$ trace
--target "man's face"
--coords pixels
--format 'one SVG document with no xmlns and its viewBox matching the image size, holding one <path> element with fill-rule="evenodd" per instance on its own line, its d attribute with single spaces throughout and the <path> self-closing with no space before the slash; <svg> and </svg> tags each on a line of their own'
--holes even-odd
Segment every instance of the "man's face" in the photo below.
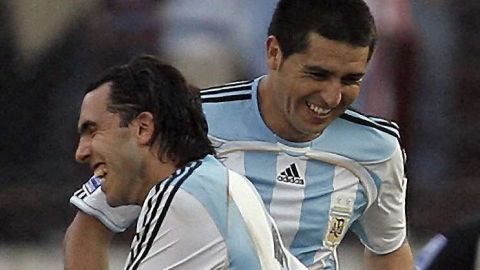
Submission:
<svg viewBox="0 0 480 270">
<path fill-rule="evenodd" d="M 271 70 L 269 78 L 271 88 L 261 93 L 262 111 L 268 124 L 280 137 L 292 141 L 307 141 L 319 136 L 322 132 L 331 122 L 342 114 L 355 100 L 359 96 L 361 80 L 365 72 L 368 60 L 369 47 L 354 47 L 348 44 L 327 39 L 317 34 L 311 34 L 307 50 L 302 53 L 296 53 L 284 59 L 277 41 L 273 36 L 268 39 L 268 65 Z"/>
<path fill-rule="evenodd" d="M 120 127 L 120 118 L 118 113 L 112 113 L 107 110 L 107 104 L 110 91 L 110 84 L 106 83 L 86 95 L 82 103 L 78 127 L 80 138 L 76 153 L 76 161 L 89 163 L 95 174 L 103 179 L 102 189 L 106 195 L 107 201 L 111 206 L 117 206 L 133 202 L 134 192 L 140 185 L 139 175 L 142 175 L 142 158 L 138 144 L 135 138 L 132 125 L 125 127 Z"/>
</svg>

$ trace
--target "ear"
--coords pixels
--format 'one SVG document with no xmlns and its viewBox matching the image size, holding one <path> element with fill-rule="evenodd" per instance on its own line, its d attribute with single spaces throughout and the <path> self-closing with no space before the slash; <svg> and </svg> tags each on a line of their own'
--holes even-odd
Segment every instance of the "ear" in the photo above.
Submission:
<svg viewBox="0 0 480 270">
<path fill-rule="evenodd" d="M 278 40 L 275 36 L 272 35 L 267 38 L 266 44 L 267 64 L 270 70 L 277 70 L 280 68 L 282 61 L 282 57 L 283 57 L 281 49 Z"/>
<path fill-rule="evenodd" d="M 140 144 L 149 144 L 153 138 L 154 131 L 155 127 L 154 122 L 154 116 L 149 112 L 143 112 L 138 115 L 134 121 L 137 123 L 135 132 Z"/>
</svg>

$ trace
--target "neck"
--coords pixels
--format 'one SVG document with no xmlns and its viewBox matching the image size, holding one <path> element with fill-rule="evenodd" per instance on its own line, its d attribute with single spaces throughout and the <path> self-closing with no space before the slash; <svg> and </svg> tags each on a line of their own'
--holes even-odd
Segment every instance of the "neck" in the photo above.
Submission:
<svg viewBox="0 0 480 270">
<path fill-rule="evenodd" d="M 165 180 L 173 174 L 177 170 L 176 163 L 169 159 L 165 161 L 161 161 L 157 159 L 150 161 L 150 164 L 146 164 L 147 168 L 144 176 L 145 178 L 145 182 L 137 193 L 135 200 L 137 204 L 142 205 L 151 189 L 156 185 L 161 182 Z"/>
</svg>

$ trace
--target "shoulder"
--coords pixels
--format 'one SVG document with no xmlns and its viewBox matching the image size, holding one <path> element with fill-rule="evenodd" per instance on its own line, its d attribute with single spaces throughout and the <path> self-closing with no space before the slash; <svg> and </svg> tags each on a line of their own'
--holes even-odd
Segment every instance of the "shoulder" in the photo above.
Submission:
<svg viewBox="0 0 480 270">
<path fill-rule="evenodd" d="M 208 155 L 202 159 L 194 161 L 179 169 L 171 176 L 154 187 L 150 192 L 148 198 L 155 196 L 159 197 L 163 200 L 170 200 L 180 192 L 186 192 L 201 202 L 205 201 L 224 190 L 226 186 L 227 169 L 215 157 Z M 169 199 L 168 197 L 173 197 Z"/>
<path fill-rule="evenodd" d="M 195 161 L 176 171 L 172 176 L 158 184 L 150 191 L 142 208 L 142 215 L 137 224 L 143 224 L 144 219 L 153 220 L 148 215 L 156 215 L 159 217 L 157 222 L 162 222 L 167 212 L 171 210 L 176 213 L 188 213 L 197 211 L 200 208 L 204 208 L 210 218 L 215 221 L 220 231 L 224 235 L 226 230 L 225 217 L 223 216 L 227 211 L 227 180 L 228 174 L 227 169 L 214 157 L 209 155 L 202 159 Z"/>
<path fill-rule="evenodd" d="M 196 199 L 205 208 L 216 223 L 223 235 L 226 229 L 226 225 L 224 222 L 225 217 L 223 215 L 228 212 L 226 210 L 228 198 L 227 194 L 228 186 L 228 169 L 218 161 L 215 157 L 208 155 L 200 161 L 201 165 L 195 170 L 181 186 L 181 190 L 187 193 Z"/>
<path fill-rule="evenodd" d="M 271 135 L 269 131 L 264 124 L 259 111 L 257 101 L 257 88 L 260 78 L 246 81 L 235 82 L 219 86 L 212 87 L 201 90 L 201 97 L 203 110 L 208 124 L 209 134 L 219 138 L 230 140 L 267 140 Z"/>
<path fill-rule="evenodd" d="M 218 105 L 226 102 L 233 101 L 249 100 L 252 96 L 252 91 L 254 80 L 248 81 L 241 81 L 233 82 L 221 85 L 205 88 L 200 90 L 200 93 L 203 105 L 209 107 L 218 107 Z M 210 104 L 216 104 L 216 106 Z"/>
<path fill-rule="evenodd" d="M 196 197 L 212 196 L 214 193 L 221 192 L 227 183 L 227 168 L 219 161 L 214 157 L 210 155 L 205 156 L 202 160 L 196 161 L 198 168 L 188 176 L 188 180 L 183 183 L 181 188 L 187 191 Z"/>
<path fill-rule="evenodd" d="M 351 158 L 361 163 L 375 163 L 384 161 L 390 158 L 399 148 L 401 138 L 398 125 L 394 122 L 389 120 L 374 116 L 368 116 L 348 108 L 347 111 L 334 121 L 329 126 L 319 138 L 314 141 L 314 148 L 319 148 L 325 151 L 334 153 Z"/>
<path fill-rule="evenodd" d="M 254 81 L 244 81 L 231 83 L 225 85 L 208 88 L 201 90 L 201 94 L 202 106 L 210 129 L 217 129 L 227 124 L 238 122 L 238 117 L 244 113 L 252 103 L 253 93 L 253 87 Z"/>
<path fill-rule="evenodd" d="M 225 239 L 220 232 L 210 212 L 196 197 L 180 188 L 175 190 L 175 185 L 163 184 L 167 189 L 164 194 L 168 198 L 152 196 L 144 206 L 146 208 L 137 223 L 137 233 L 132 243 L 132 247 L 127 260 L 128 269 L 135 269 L 139 266 L 143 269 L 169 269 L 174 265 L 182 264 L 185 268 L 192 269 L 198 267 L 210 269 L 219 264 L 224 264 L 228 257 Z M 162 194 L 161 190 L 156 194 Z M 201 227 L 201 233 L 198 232 Z"/>
</svg>

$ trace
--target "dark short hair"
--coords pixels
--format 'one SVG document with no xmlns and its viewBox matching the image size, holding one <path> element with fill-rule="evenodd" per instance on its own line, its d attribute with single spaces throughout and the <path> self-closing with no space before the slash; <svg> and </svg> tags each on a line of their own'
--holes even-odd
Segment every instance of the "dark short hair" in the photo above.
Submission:
<svg viewBox="0 0 480 270">
<path fill-rule="evenodd" d="M 151 147 L 155 144 L 159 146 L 159 156 L 160 160 L 165 154 L 176 160 L 178 168 L 191 161 L 203 158 L 208 154 L 214 154 L 214 150 L 208 137 L 208 127 L 201 106 L 201 102 L 198 89 L 189 85 L 183 75 L 174 67 L 162 62 L 154 56 L 144 55 L 135 58 L 126 65 L 116 66 L 109 69 L 94 83 L 87 88 L 87 93 L 106 83 L 111 83 L 111 89 L 107 111 L 120 114 L 121 126 L 126 126 L 142 112 L 150 112 L 154 117 L 155 126 L 153 138 L 150 143 Z"/>
<path fill-rule="evenodd" d="M 328 39 L 343 42 L 360 47 L 370 47 L 368 60 L 373 53 L 377 37 L 374 19 L 370 12 L 369 8 L 363 0 L 280 0 L 277 5 L 268 30 L 268 34 L 275 36 L 278 40 L 284 59 L 295 53 L 302 53 L 308 48 L 309 34 L 316 33 Z"/>
</svg>

